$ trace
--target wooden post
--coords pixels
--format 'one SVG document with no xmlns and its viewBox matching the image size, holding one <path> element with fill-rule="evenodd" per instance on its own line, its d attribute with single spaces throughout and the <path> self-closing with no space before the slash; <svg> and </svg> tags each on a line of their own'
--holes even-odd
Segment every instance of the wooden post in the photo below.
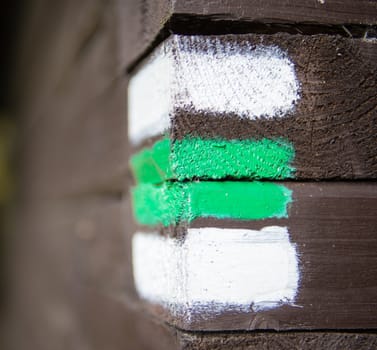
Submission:
<svg viewBox="0 0 377 350">
<path fill-rule="evenodd" d="M 9 332 L 9 349 L 185 349 L 299 348 L 304 349 L 368 349 L 376 347 L 377 198 L 376 113 L 377 6 L 375 1 L 253 1 L 238 0 L 213 2 L 185 1 L 61 1 L 53 7 L 43 0 L 32 3 L 26 19 L 18 69 L 19 114 L 23 122 L 23 190 L 22 223 L 16 235 L 12 310 L 13 320 Z"/>
<path fill-rule="evenodd" d="M 267 329 L 282 330 L 315 329 L 368 329 L 376 327 L 377 320 L 369 313 L 375 302 L 376 257 L 366 252 L 373 249 L 376 223 L 373 216 L 377 203 L 377 192 L 373 183 L 348 181 L 373 179 L 377 171 L 375 152 L 375 66 L 360 53 L 366 50 L 364 40 L 325 35 L 258 35 L 172 36 L 162 43 L 132 76 L 129 87 L 129 137 L 135 153 L 130 163 L 137 183 L 133 190 L 134 217 L 141 226 L 134 237 L 134 275 L 138 292 L 153 305 L 152 311 L 181 329 L 203 331 Z M 172 238 L 159 237 L 158 230 L 163 236 L 176 235 Z M 358 65 L 363 56 L 363 66 Z"/>
</svg>

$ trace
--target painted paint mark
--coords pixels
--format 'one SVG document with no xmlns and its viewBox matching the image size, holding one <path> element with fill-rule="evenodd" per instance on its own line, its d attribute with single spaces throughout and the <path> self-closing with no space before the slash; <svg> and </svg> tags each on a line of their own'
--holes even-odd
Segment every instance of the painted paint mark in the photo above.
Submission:
<svg viewBox="0 0 377 350">
<path fill-rule="evenodd" d="M 134 76 L 130 79 L 128 90 L 128 133 L 130 142 L 135 145 L 147 138 L 156 135 L 161 134 L 169 128 L 170 122 L 169 114 L 172 107 L 171 90 L 171 86 L 173 79 L 172 75 L 173 69 L 171 55 L 163 45 L 153 54 L 146 65 Z"/>
<path fill-rule="evenodd" d="M 219 182 L 206 181 L 202 182 L 167 182 L 160 185 L 146 184 L 138 184 L 132 191 L 134 216 L 141 225 L 161 225 L 165 226 L 174 225 L 180 222 L 189 222 L 199 217 L 213 217 L 221 219 L 255 220 L 269 218 L 280 218 L 287 217 L 287 208 L 292 199 L 290 190 L 283 185 L 267 182 L 233 182 L 229 181 Z"/>
<path fill-rule="evenodd" d="M 164 139 L 157 141 L 152 148 L 145 148 L 138 153 L 132 156 L 130 160 L 130 164 L 133 175 L 137 183 L 149 183 L 158 184 L 168 180 L 172 180 L 176 178 L 176 174 L 173 174 L 171 160 L 171 142 L 169 138 L 164 138 Z"/>
<path fill-rule="evenodd" d="M 191 114 L 206 112 L 221 114 L 232 113 L 244 119 L 283 117 L 293 110 L 299 98 L 300 87 L 296 75 L 294 65 L 285 52 L 276 46 L 255 45 L 250 42 L 241 44 L 236 42 L 224 41 L 217 37 L 187 36 L 173 35 L 159 47 L 143 67 L 132 78 L 129 85 L 129 137 L 132 143 L 136 145 L 146 138 L 163 133 L 169 129 L 171 116 L 175 109 L 189 110 Z"/>
<path fill-rule="evenodd" d="M 136 233 L 133 238 L 133 266 L 135 285 L 141 297 L 153 303 L 162 304 L 176 312 L 205 309 L 217 314 L 225 310 L 257 311 L 275 308 L 285 304 L 292 305 L 298 291 L 299 277 L 298 258 L 295 245 L 290 242 L 287 227 L 271 226 L 258 231 L 243 229 L 227 229 L 208 227 L 188 230 L 184 240 L 165 237 L 155 233 Z"/>
<path fill-rule="evenodd" d="M 177 140 L 172 144 L 168 137 L 156 142 L 152 148 L 144 149 L 131 158 L 131 166 L 135 178 L 138 183 L 161 183 L 168 180 L 176 180 L 180 181 L 196 179 L 204 180 L 233 179 L 270 179 L 279 180 L 293 177 L 294 168 L 291 164 L 295 152 L 292 144 L 288 141 L 283 139 L 239 140 L 227 140 L 192 138 L 186 138 L 182 140 Z"/>
</svg>

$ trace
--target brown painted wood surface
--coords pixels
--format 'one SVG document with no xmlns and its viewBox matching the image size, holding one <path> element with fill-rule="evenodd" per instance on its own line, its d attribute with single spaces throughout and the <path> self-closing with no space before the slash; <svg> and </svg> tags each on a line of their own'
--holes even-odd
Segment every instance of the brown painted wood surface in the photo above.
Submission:
<svg viewBox="0 0 377 350">
<path fill-rule="evenodd" d="M 47 198 L 87 193 L 110 192 L 115 194 L 123 191 L 125 179 L 127 175 L 127 147 L 126 92 L 127 80 L 118 65 L 118 54 L 120 50 L 117 39 L 117 21 L 116 10 L 111 3 L 105 4 L 100 1 L 84 1 L 77 5 L 75 1 L 64 1 L 58 7 L 44 6 L 40 0 L 40 6 L 31 6 L 30 16 L 33 20 L 25 35 L 21 53 L 18 74 L 19 82 L 18 97 L 21 102 L 17 105 L 19 115 L 22 119 L 22 141 L 25 145 L 22 175 L 32 186 L 26 184 L 25 188 L 30 197 Z M 54 25 L 54 30 L 45 32 L 51 21 Z"/>
<path fill-rule="evenodd" d="M 125 296 L 132 287 L 130 276 L 130 252 L 125 249 L 124 235 L 127 225 L 123 219 L 122 195 L 127 177 L 127 156 L 126 88 L 127 80 L 117 62 L 121 54 L 117 40 L 117 15 L 113 2 L 91 1 L 62 1 L 52 5 L 45 0 L 39 0 L 29 4 L 17 70 L 17 112 L 21 121 L 20 140 L 22 151 L 22 196 L 17 214 L 17 230 L 9 236 L 12 240 L 12 248 L 9 315 L 4 333 L 8 339 L 4 349 L 115 349 L 146 349 L 160 345 L 150 343 L 143 335 L 151 321 L 138 312 Z M 150 333 L 161 340 L 161 349 L 166 348 L 157 330 Z"/>
<path fill-rule="evenodd" d="M 202 15 L 211 16 L 218 19 L 234 19 L 245 20 L 278 22 L 304 22 L 328 24 L 344 24 L 348 23 L 361 24 L 376 24 L 377 18 L 377 7 L 376 2 L 371 0 L 353 1 L 332 0 L 318 1 L 306 0 L 302 1 L 292 0 L 283 1 L 273 0 L 262 1 L 258 0 L 239 0 L 207 1 L 204 5 L 201 1 L 193 0 L 179 0 L 175 2 L 174 11 L 178 14 Z"/>
<path fill-rule="evenodd" d="M 197 0 L 180 0 L 174 1 L 162 0 L 130 1 L 124 2 L 120 0 L 118 10 L 121 17 L 121 33 L 123 40 L 122 60 L 126 67 L 132 66 L 138 58 L 151 48 L 162 38 L 166 37 L 168 33 L 180 33 L 203 34 L 266 32 L 286 31 L 296 33 L 306 32 L 339 33 L 346 36 L 353 35 L 360 37 L 367 35 L 375 36 L 375 29 L 367 27 L 377 24 L 377 6 L 374 0 L 360 0 L 356 2 L 351 0 L 328 0 L 324 1 L 314 0 L 288 0 L 283 2 L 276 0 L 261 1 L 257 0 L 227 0 L 202 2 Z"/>
<path fill-rule="evenodd" d="M 377 185 L 373 183 L 344 183 L 338 182 L 304 183 L 290 182 L 285 185 L 293 191 L 293 201 L 290 205 L 287 219 L 273 219 L 249 221 L 225 220 L 206 218 L 197 219 L 189 225 L 182 223 L 181 227 L 173 228 L 183 235 L 188 227 L 196 227 L 245 228 L 255 230 L 268 226 L 287 226 L 291 242 L 295 244 L 299 258 L 300 282 L 294 306 L 286 306 L 266 311 L 241 313 L 232 311 L 219 314 L 201 308 L 199 313 L 195 313 L 195 309 L 191 310 L 188 317 L 184 314 L 177 317 L 156 306 L 150 307 L 151 311 L 166 318 L 170 323 L 182 329 L 199 331 L 240 330 L 266 329 L 270 330 L 325 329 L 377 329 Z M 170 228 L 164 234 L 173 234 Z"/>
<path fill-rule="evenodd" d="M 375 334 L 339 333 L 327 333 L 321 332 L 313 333 L 305 332 L 301 333 L 293 332 L 291 333 L 246 333 L 210 334 L 206 333 L 196 334 L 184 334 L 180 337 L 181 349 L 184 350 L 204 349 L 213 350 L 227 349 L 240 350 L 274 349 L 321 350 L 319 349 L 340 350 L 356 349 L 365 350 L 374 349 L 377 345 L 377 337 Z"/>
</svg>

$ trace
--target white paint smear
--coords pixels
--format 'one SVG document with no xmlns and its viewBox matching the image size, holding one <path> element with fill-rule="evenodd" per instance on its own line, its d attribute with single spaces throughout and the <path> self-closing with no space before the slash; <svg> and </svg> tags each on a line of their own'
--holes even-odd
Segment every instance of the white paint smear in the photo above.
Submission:
<svg viewBox="0 0 377 350">
<path fill-rule="evenodd" d="M 241 118 L 255 119 L 260 118 L 282 117 L 294 109 L 295 104 L 299 98 L 299 85 L 293 64 L 284 51 L 275 46 L 254 45 L 250 43 L 222 42 L 217 37 L 185 36 L 174 35 L 160 46 L 140 71 L 132 77 L 129 87 L 129 136 L 132 143 L 136 144 L 148 137 L 160 134 L 168 129 L 173 111 L 178 108 L 187 110 L 194 115 L 199 112 L 213 113 L 212 115 L 228 113 L 234 114 Z"/>
<path fill-rule="evenodd" d="M 258 311 L 277 307 L 283 304 L 293 304 L 297 291 L 299 279 L 298 259 L 295 247 L 290 241 L 287 227 L 270 226 L 259 231 L 243 229 L 224 229 L 211 227 L 188 230 L 184 242 L 174 238 L 164 237 L 156 233 L 135 233 L 133 240 L 133 264 L 135 284 L 140 296 L 154 303 L 162 304 L 174 310 L 182 310 L 186 312 L 191 309 L 215 307 L 212 311 L 216 313 L 222 310 L 233 308 Z"/>
</svg>

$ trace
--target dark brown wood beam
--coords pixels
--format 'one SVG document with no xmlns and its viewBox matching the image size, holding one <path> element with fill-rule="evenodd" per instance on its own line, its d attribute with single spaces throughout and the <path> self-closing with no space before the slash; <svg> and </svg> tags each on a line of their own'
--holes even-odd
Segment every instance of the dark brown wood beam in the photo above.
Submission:
<svg viewBox="0 0 377 350">
<path fill-rule="evenodd" d="M 371 25 L 376 24 L 377 18 L 376 14 L 377 8 L 375 1 L 365 0 L 355 2 L 351 0 L 344 1 L 340 0 L 306 0 L 302 1 L 292 0 L 283 1 L 273 0 L 264 1 L 256 0 L 237 0 L 209 1 L 204 5 L 201 1 L 191 0 L 187 1 L 183 0 L 179 0 L 174 3 L 174 13 L 180 14 L 201 15 L 207 16 L 214 19 L 227 19 L 279 23 L 283 22 L 300 23 L 306 22 L 330 25 L 331 24 L 364 24 Z"/>
<path fill-rule="evenodd" d="M 133 68 L 136 61 L 170 33 L 213 34 L 281 32 L 306 33 L 336 33 L 348 36 L 368 36 L 375 37 L 376 29 L 370 27 L 377 25 L 377 6 L 375 1 L 365 0 L 355 2 L 351 0 L 344 1 L 336 0 L 307 0 L 303 1 L 291 0 L 282 2 L 277 0 L 261 1 L 257 0 L 209 1 L 204 5 L 199 1 L 187 1 L 181 0 L 173 2 L 164 0 L 154 1 L 140 1 L 119 2 L 120 28 L 124 50 L 122 50 L 122 60 L 125 67 Z M 133 30 L 127 30 L 132 26 Z"/>
</svg>

